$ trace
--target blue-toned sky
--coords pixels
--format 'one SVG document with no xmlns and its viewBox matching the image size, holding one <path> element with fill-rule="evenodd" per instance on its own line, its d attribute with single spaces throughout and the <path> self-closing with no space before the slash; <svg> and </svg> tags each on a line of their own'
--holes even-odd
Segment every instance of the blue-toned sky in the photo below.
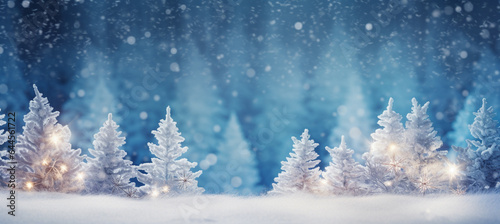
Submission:
<svg viewBox="0 0 500 224">
<path fill-rule="evenodd" d="M 21 115 L 26 113 L 29 101 L 34 95 L 31 85 L 36 83 L 57 111 L 61 111 L 60 122 L 69 125 L 73 133 L 72 142 L 75 148 L 92 148 L 92 137 L 105 120 L 108 112 L 112 112 L 126 135 L 127 143 L 124 147 L 135 164 L 151 160 L 146 142 L 155 142 L 151 132 L 165 115 L 165 108 L 169 105 L 189 148 L 187 159 L 200 163 L 206 172 L 199 185 L 207 186 L 214 182 L 232 180 L 231 168 L 210 175 L 210 166 L 215 166 L 219 147 L 229 145 L 224 135 L 231 113 L 236 115 L 244 141 L 248 142 L 258 172 L 249 171 L 252 181 L 259 180 L 259 189 L 268 188 L 280 170 L 281 163 L 292 149 L 291 136 L 299 136 L 305 128 L 309 129 L 313 139 L 320 144 L 317 150 L 326 166 L 329 158 L 324 147 L 339 145 L 340 135 L 345 135 L 347 144 L 356 151 L 357 158 L 369 148 L 370 135 L 377 127 L 377 117 L 384 109 L 390 96 L 395 99 L 394 109 L 405 117 L 410 110 L 412 96 L 422 103 L 430 101 L 429 116 L 445 144 L 442 149 L 465 144 L 464 139 L 469 137 L 467 127 L 484 96 L 490 105 L 500 112 L 500 12 L 500 1 L 399 1 L 329 0 L 294 1 L 212 0 L 206 1 L 146 0 L 142 1 L 124 0 L 108 1 L 76 0 L 0 0 L 0 107 L 4 111 L 15 111 Z"/>
</svg>

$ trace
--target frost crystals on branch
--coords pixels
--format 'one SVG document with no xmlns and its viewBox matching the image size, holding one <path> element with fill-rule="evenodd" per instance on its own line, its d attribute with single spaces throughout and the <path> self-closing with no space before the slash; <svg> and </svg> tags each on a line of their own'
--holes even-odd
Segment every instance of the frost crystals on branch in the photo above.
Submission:
<svg viewBox="0 0 500 224">
<path fill-rule="evenodd" d="M 366 172 L 365 168 L 355 161 L 353 158 L 354 151 L 347 148 L 344 138 L 342 135 L 340 146 L 332 149 L 326 146 L 326 149 L 332 158 L 332 162 L 324 169 L 326 170 L 322 175 L 325 179 L 325 189 L 327 193 L 332 193 L 336 195 L 359 195 L 364 193 L 364 181 Z"/>
<path fill-rule="evenodd" d="M 270 193 L 282 193 L 282 194 L 299 192 L 310 193 L 315 193 L 319 192 L 319 184 L 321 172 L 317 166 L 321 160 L 317 160 L 318 154 L 313 150 L 319 145 L 312 140 L 309 140 L 310 137 L 306 128 L 301 136 L 301 141 L 292 136 L 293 144 L 293 153 L 290 153 L 290 157 L 288 157 L 286 161 L 281 162 L 283 171 L 274 179 L 276 183 L 272 183 L 273 189 Z"/>
<path fill-rule="evenodd" d="M 119 148 L 125 144 L 125 137 L 120 137 L 122 132 L 118 132 L 117 130 L 119 126 L 112 120 L 112 114 L 108 113 L 108 119 L 100 129 L 98 133 L 94 135 L 94 139 L 93 143 L 94 149 L 89 149 L 89 153 L 95 158 L 87 158 L 87 177 L 85 182 L 86 192 L 93 194 L 110 194 L 134 197 L 134 194 L 129 194 L 135 192 L 135 184 L 130 182 L 130 179 L 134 177 L 135 172 L 132 166 L 132 162 L 128 160 L 123 159 L 127 153 Z"/>
<path fill-rule="evenodd" d="M 446 161 L 446 157 L 447 151 L 437 151 L 443 144 L 434 129 L 427 113 L 429 102 L 425 103 L 422 107 L 414 97 L 412 100 L 412 111 L 407 116 L 405 136 L 406 144 L 407 145 L 405 153 L 405 172 L 413 186 L 411 190 L 417 190 L 421 193 L 424 194 L 433 190 L 442 188 L 448 184 L 448 177 L 446 172 L 443 172 Z"/>
<path fill-rule="evenodd" d="M 159 144 L 147 143 L 152 154 L 158 158 L 152 158 L 152 163 L 141 164 L 138 169 L 146 172 L 146 174 L 138 172 L 138 180 L 145 185 L 140 188 L 142 192 L 153 197 L 164 195 L 195 194 L 203 193 L 204 189 L 199 187 L 196 179 L 201 175 L 202 171 L 198 171 L 194 173 L 189 170 L 195 167 L 198 163 L 190 162 L 185 158 L 177 159 L 189 149 L 186 147 L 182 147 L 181 144 L 184 140 L 170 114 L 170 107 L 167 107 L 166 119 L 160 121 L 158 130 L 152 131 Z"/>
<path fill-rule="evenodd" d="M 374 142 L 372 143 L 370 151 L 364 154 L 363 157 L 366 161 L 367 173 L 370 184 L 370 191 L 374 193 L 380 192 L 393 193 L 402 192 L 405 187 L 404 180 L 404 175 L 402 174 L 404 161 L 400 152 L 404 145 L 404 128 L 401 122 L 402 116 L 394 111 L 393 110 L 393 99 L 390 98 L 387 108 L 382 114 L 378 116 L 379 120 L 378 123 L 382 128 L 377 129 L 371 136 Z"/>
<path fill-rule="evenodd" d="M 498 127 L 498 122 L 494 120 L 495 114 L 492 107 L 486 108 L 486 99 L 483 99 L 482 107 L 478 111 L 474 113 L 475 117 L 473 124 L 468 126 L 472 135 L 472 136 L 479 140 L 467 140 L 468 148 L 454 147 L 455 150 L 459 152 L 457 159 L 465 173 L 465 178 L 464 183 L 469 191 L 490 191 L 494 189 L 500 192 L 500 151 L 499 147 L 500 141 L 500 135 Z"/>
<path fill-rule="evenodd" d="M 25 125 L 23 128 L 23 133 L 18 139 L 17 150 L 18 148 L 19 179 L 22 187 L 27 190 L 40 190 L 62 192 L 73 192 L 81 190 L 83 187 L 82 158 L 80 149 L 74 150 L 69 142 L 71 135 L 69 128 L 58 123 L 57 118 L 60 112 L 54 112 L 47 99 L 40 93 L 35 85 L 33 85 L 36 96 L 30 103 L 29 107 L 30 111 L 24 118 Z"/>
<path fill-rule="evenodd" d="M 7 160 L 3 159 L 3 157 L 8 157 L 8 150 L 1 150 L 0 153 L 0 169 L 3 171 L 0 171 L 0 186 L 7 186 L 8 180 L 10 179 L 10 175 L 7 170 L 10 166 L 7 165 Z M 9 133 L 2 129 L 0 129 L 0 146 L 7 142 Z M 0 127 L 6 124 L 4 120 L 5 115 L 4 114 L 0 114 Z M 9 143 L 11 142 L 10 140 Z"/>
</svg>

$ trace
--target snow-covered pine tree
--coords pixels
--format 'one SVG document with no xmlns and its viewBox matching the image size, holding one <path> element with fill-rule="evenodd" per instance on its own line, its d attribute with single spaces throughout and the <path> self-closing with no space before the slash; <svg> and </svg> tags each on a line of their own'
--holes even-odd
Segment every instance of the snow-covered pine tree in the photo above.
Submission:
<svg viewBox="0 0 500 224">
<path fill-rule="evenodd" d="M 0 148 L 0 170 L 1 168 L 0 175 L 0 187 L 7 186 L 8 181 L 10 177 L 10 176 L 6 170 L 7 168 L 8 170 L 9 166 L 7 166 L 7 160 L 5 159 L 8 155 L 8 150 L 1 150 Z M 2 129 L 0 129 L 0 146 L 7 142 L 9 133 Z M 0 114 L 0 127 L 4 126 L 6 123 L 4 119 L 5 118 L 5 114 Z M 1 113 L 1 108 L 0 111 Z"/>
<path fill-rule="evenodd" d="M 80 190 L 84 187 L 83 180 L 84 176 L 82 169 L 83 156 L 80 155 L 81 151 L 80 149 L 73 150 L 69 142 L 71 135 L 69 128 L 58 123 L 57 119 L 59 112 L 53 110 L 48 101 L 38 90 L 37 86 L 33 85 L 36 96 L 30 103 L 29 107 L 30 111 L 24 118 L 25 125 L 21 136 L 19 136 L 17 147 L 18 152 L 16 158 L 18 162 L 20 186 L 27 190 L 39 190 L 62 192 L 75 192 Z"/>
<path fill-rule="evenodd" d="M 378 193 L 382 192 L 391 193 L 398 193 L 403 192 L 407 186 L 404 182 L 404 175 L 402 174 L 403 162 L 401 151 L 404 145 L 404 128 L 401 122 L 402 116 L 394 111 L 393 110 L 393 99 L 390 98 L 387 108 L 382 114 L 378 116 L 379 120 L 378 123 L 382 128 L 377 129 L 371 136 L 373 140 L 370 151 L 364 154 L 363 157 L 366 161 L 367 175 L 370 184 L 368 190 L 373 193 Z"/>
<path fill-rule="evenodd" d="M 359 195 L 364 193 L 365 191 L 364 181 L 366 177 L 366 172 L 365 168 L 353 159 L 354 150 L 348 149 L 343 136 L 341 136 L 341 142 L 339 146 L 332 149 L 328 147 L 325 148 L 330 154 L 332 160 L 329 165 L 325 168 L 325 172 L 322 173 L 323 178 L 326 180 L 326 184 L 325 188 L 326 192 L 338 195 Z"/>
<path fill-rule="evenodd" d="M 467 140 L 468 146 L 467 148 L 453 147 L 459 152 L 458 159 L 465 172 L 466 177 L 464 183 L 469 191 L 480 191 L 492 189 L 498 186 L 497 183 L 500 182 L 500 148 L 500 135 L 498 127 L 498 122 L 494 119 L 496 115 L 492 107 L 487 108 L 486 105 L 487 104 L 486 99 L 483 99 L 481 108 L 476 112 L 474 113 L 475 117 L 474 122 L 469 126 L 472 136 L 477 140 Z"/>
<path fill-rule="evenodd" d="M 404 162 L 405 166 L 404 172 L 411 184 L 410 191 L 417 191 L 423 194 L 435 191 L 441 188 L 448 183 L 448 177 L 444 171 L 447 151 L 437 151 L 443 144 L 437 133 L 434 129 L 427 113 L 429 102 L 425 103 L 422 107 L 416 99 L 412 97 L 412 112 L 407 114 L 407 118 L 405 134 L 406 146 L 403 152 L 405 158 Z"/>
<path fill-rule="evenodd" d="M 321 172 L 317 166 L 321 161 L 317 159 L 318 154 L 313 150 L 319 145 L 312 140 L 309 140 L 310 137 L 307 129 L 305 129 L 301 136 L 301 141 L 292 136 L 292 141 L 294 142 L 293 151 L 287 159 L 287 161 L 282 161 L 282 172 L 274 179 L 276 183 L 272 183 L 273 189 L 269 192 L 272 194 L 279 194 L 296 193 L 300 192 L 305 193 L 316 193 L 320 191 L 320 178 Z"/>
<path fill-rule="evenodd" d="M 152 158 L 152 163 L 145 163 L 140 165 L 138 169 L 147 172 L 145 173 L 137 172 L 139 182 L 146 184 L 139 189 L 145 194 L 150 194 L 153 198 L 162 195 L 197 194 L 201 193 L 205 190 L 199 187 L 196 179 L 201 175 L 202 171 L 198 171 L 194 173 L 189 169 L 196 167 L 197 162 L 189 162 L 186 158 L 177 159 L 189 149 L 186 147 L 182 147 L 181 144 L 184 140 L 176 125 L 177 124 L 172 118 L 170 112 L 170 107 L 166 108 L 166 118 L 161 120 L 158 129 L 152 131 L 155 137 L 158 141 L 158 144 L 148 143 L 148 146 L 152 154 L 158 158 Z"/>
<path fill-rule="evenodd" d="M 248 143 L 244 137 L 237 117 L 235 113 L 231 113 L 230 119 L 224 134 L 224 141 L 217 149 L 217 163 L 206 171 L 210 172 L 223 173 L 228 173 L 228 180 L 219 184 L 223 186 L 219 186 L 224 193 L 237 193 L 245 195 L 256 193 L 256 186 L 260 179 L 257 167 L 255 155 L 253 151 L 251 151 Z"/>
<path fill-rule="evenodd" d="M 7 142 L 9 133 L 2 129 L 1 131 L 0 129 L 0 145 L 5 144 L 3 143 Z M 0 112 L 0 127 L 4 126 L 6 123 L 7 122 L 3 119 L 5 118 L 5 114 L 1 114 Z M 1 108 L 0 111 L 1 113 Z"/>
<path fill-rule="evenodd" d="M 122 132 L 117 131 L 119 126 L 112 120 L 112 114 L 108 113 L 108 119 L 100 129 L 98 133 L 94 135 L 94 139 L 93 143 L 94 149 L 89 149 L 89 153 L 95 158 L 86 158 L 87 161 L 86 168 L 87 177 L 85 181 L 85 192 L 92 194 L 105 194 L 122 195 L 130 197 L 135 197 L 135 184 L 130 182 L 130 179 L 135 177 L 135 170 L 132 166 L 132 162 L 124 159 L 127 153 L 119 147 L 125 144 L 125 137 L 120 136 Z"/>
</svg>

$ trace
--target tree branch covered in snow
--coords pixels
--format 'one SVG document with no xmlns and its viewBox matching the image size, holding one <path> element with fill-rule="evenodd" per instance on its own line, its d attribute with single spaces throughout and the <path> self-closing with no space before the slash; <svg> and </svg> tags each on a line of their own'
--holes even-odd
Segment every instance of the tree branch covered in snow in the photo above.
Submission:
<svg viewBox="0 0 500 224">
<path fill-rule="evenodd" d="M 474 112 L 475 117 L 473 123 L 469 127 L 471 133 L 475 140 L 467 139 L 467 148 L 457 147 L 453 147 L 458 153 L 457 160 L 459 161 L 464 173 L 463 183 L 469 191 L 475 192 L 478 191 L 489 191 L 493 190 L 500 191 L 500 134 L 498 126 L 498 122 L 494 120 L 495 114 L 492 107 L 487 107 L 486 99 L 483 99 L 481 108 L 476 112 Z"/>
<path fill-rule="evenodd" d="M 8 150 L 1 150 L 0 148 L 0 169 L 4 172 L 0 172 L 0 186 L 7 186 L 8 180 L 10 178 L 10 174 L 5 171 L 11 167 L 7 165 L 7 159 L 3 158 L 8 156 Z M 9 133 L 2 129 L 0 129 L 0 146 L 1 146 L 6 142 L 9 140 L 8 135 L 10 134 Z M 5 114 L 0 114 L 0 127 L 4 126 L 7 122 L 3 119 L 5 118 Z M 1 113 L 1 108 L 0 111 Z"/>
</svg>

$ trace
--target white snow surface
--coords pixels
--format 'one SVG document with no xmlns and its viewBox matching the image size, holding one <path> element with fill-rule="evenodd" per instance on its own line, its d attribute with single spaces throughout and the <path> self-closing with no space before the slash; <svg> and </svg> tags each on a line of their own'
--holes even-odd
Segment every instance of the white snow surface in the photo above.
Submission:
<svg viewBox="0 0 500 224">
<path fill-rule="evenodd" d="M 0 223 L 129 223 L 267 223 L 447 223 L 500 223 L 500 194 L 495 194 L 456 196 L 452 195 L 432 195 L 423 197 L 415 196 L 381 195 L 361 197 L 344 197 L 300 195 L 278 196 L 240 197 L 225 195 L 208 195 L 154 199 L 134 199 L 109 196 L 85 196 L 70 194 L 35 192 L 16 192 L 16 217 L 7 215 L 8 209 L 4 204 L 0 217 Z M 8 195 L 7 191 L 1 190 L 0 195 Z"/>
</svg>

